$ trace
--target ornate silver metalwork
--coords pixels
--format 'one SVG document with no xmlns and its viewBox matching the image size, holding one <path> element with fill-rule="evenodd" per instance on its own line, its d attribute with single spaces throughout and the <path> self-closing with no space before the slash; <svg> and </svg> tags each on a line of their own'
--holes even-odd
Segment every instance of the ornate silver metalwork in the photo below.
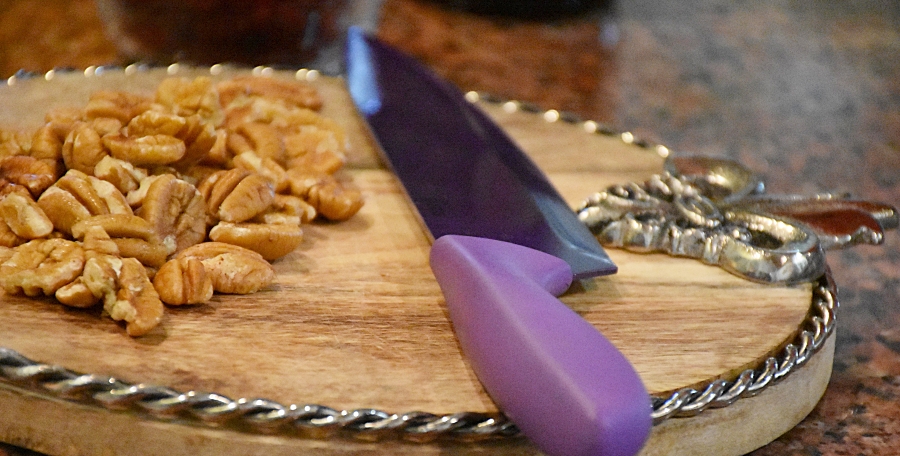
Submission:
<svg viewBox="0 0 900 456">
<path fill-rule="evenodd" d="M 395 413 L 372 409 L 340 410 L 317 404 L 287 405 L 264 399 L 232 399 L 220 394 L 194 391 L 181 392 L 168 387 L 129 382 L 97 374 L 83 374 L 58 366 L 34 361 L 11 349 L 0 347 L 0 387 L 18 388 L 55 398 L 113 410 L 131 410 L 154 419 L 171 420 L 215 427 L 230 427 L 267 433 L 278 432 L 301 436 L 313 430 L 319 436 L 347 432 L 365 439 L 394 438 L 420 442 L 446 438 L 467 441 L 490 438 L 517 437 L 520 431 L 503 415 L 468 412 L 437 414 L 418 411 Z M 821 275 L 813 291 L 810 313 L 801 325 L 798 335 L 775 356 L 768 358 L 755 368 L 746 370 L 732 380 L 717 380 L 701 389 L 682 389 L 663 397 L 653 397 L 651 414 L 655 424 L 674 417 L 694 416 L 708 409 L 726 406 L 741 398 L 755 395 L 786 377 L 808 361 L 824 344 L 834 331 L 837 303 L 835 287 L 827 275 Z M 560 121 L 581 126 L 587 133 L 619 138 L 624 142 L 666 157 L 670 152 L 666 147 L 648 143 L 627 132 L 619 132 L 592 121 L 584 121 L 573 115 L 552 110 L 546 111 L 530 104 L 498 99 L 471 91 L 466 97 L 472 102 L 505 103 L 514 109 L 537 114 L 549 122 Z M 709 207 L 702 202 L 683 202 L 683 210 L 700 225 L 707 224 Z M 31 77 L 53 78 L 57 70 L 42 74 L 18 73 L 5 81 L 8 86 Z M 104 72 L 124 70 L 112 67 L 92 67 L 84 71 L 85 77 L 95 77 Z M 319 76 L 315 71 L 299 70 L 296 79 L 310 80 Z M 150 67 L 134 65 L 124 68 L 125 74 L 138 74 Z M 881 214 L 885 225 L 896 224 L 896 212 Z M 273 70 L 265 66 L 253 69 L 254 75 L 265 75 Z M 224 67 L 215 64 L 208 70 L 215 75 L 223 71 Z M 178 63 L 166 68 L 171 75 L 179 73 Z M 790 240 L 798 234 L 784 234 Z"/>
<path fill-rule="evenodd" d="M 664 172 L 643 183 L 616 185 L 590 196 L 578 210 L 579 218 L 593 231 L 602 245 L 640 252 L 663 252 L 676 256 L 696 258 L 708 264 L 717 265 L 735 274 L 757 282 L 794 284 L 813 280 L 825 273 L 825 247 L 834 248 L 861 243 L 880 243 L 885 229 L 897 228 L 897 213 L 893 207 L 832 195 L 818 195 L 811 197 L 764 195 L 764 183 L 738 163 L 726 159 L 701 156 L 667 157 Z"/>
</svg>

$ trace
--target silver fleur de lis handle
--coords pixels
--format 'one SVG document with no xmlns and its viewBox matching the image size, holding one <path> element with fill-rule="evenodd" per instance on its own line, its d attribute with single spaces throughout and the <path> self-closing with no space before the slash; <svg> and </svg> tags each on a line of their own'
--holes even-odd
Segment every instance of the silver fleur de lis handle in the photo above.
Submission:
<svg viewBox="0 0 900 456">
<path fill-rule="evenodd" d="M 644 182 L 612 186 L 589 197 L 578 210 L 578 215 L 603 245 L 638 252 L 662 252 L 676 256 L 696 258 L 708 264 L 717 265 L 732 273 L 757 282 L 791 284 L 813 280 L 825 273 L 825 249 L 845 247 L 862 243 L 877 244 L 882 243 L 885 230 L 897 228 L 898 218 L 896 209 L 888 205 L 853 199 L 846 195 L 821 194 L 808 197 L 793 195 L 766 195 L 764 184 L 756 175 L 738 163 L 727 159 L 704 156 L 678 156 L 667 159 L 664 172 Z"/>
</svg>

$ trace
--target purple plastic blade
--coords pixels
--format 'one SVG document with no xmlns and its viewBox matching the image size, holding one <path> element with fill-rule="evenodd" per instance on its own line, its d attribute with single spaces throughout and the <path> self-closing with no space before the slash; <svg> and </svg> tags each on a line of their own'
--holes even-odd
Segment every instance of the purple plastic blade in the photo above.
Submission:
<svg viewBox="0 0 900 456">
<path fill-rule="evenodd" d="M 649 434 L 652 423 L 649 395 L 638 375 L 624 356 L 599 331 L 554 297 L 567 289 L 572 279 L 571 271 L 563 260 L 532 249 L 489 239 L 447 235 L 436 240 L 431 251 L 431 265 L 443 292 L 458 339 L 476 374 L 493 399 L 533 443 L 549 455 L 631 456 L 640 450 Z"/>
<path fill-rule="evenodd" d="M 483 113 L 465 99 L 458 89 L 437 77 L 413 59 L 354 29 L 348 38 L 347 80 L 352 98 L 374 132 L 392 169 L 400 179 L 418 212 L 434 239 L 450 234 L 491 238 L 534 248 L 562 259 L 568 263 L 577 279 L 614 273 L 617 269 L 589 230 L 584 226 L 535 164 Z"/>
</svg>

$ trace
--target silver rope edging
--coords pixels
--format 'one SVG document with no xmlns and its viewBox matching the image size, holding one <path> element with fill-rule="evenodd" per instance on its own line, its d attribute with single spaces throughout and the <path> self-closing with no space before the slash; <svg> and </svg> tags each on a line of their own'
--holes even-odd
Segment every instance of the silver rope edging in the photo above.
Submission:
<svg viewBox="0 0 900 456">
<path fill-rule="evenodd" d="M 53 397 L 99 406 L 112 410 L 136 410 L 160 419 L 190 419 L 209 426 L 230 426 L 238 429 L 269 433 L 280 432 L 318 436 L 349 432 L 358 438 L 372 439 L 394 437 L 409 441 L 426 442 L 445 437 L 469 441 L 491 438 L 519 436 L 519 430 L 502 414 L 466 412 L 441 415 L 417 411 L 396 414 L 373 409 L 338 410 L 322 405 L 285 405 L 266 399 L 232 399 L 216 393 L 182 392 L 167 387 L 142 384 L 131 384 L 115 378 L 91 374 L 82 374 L 57 366 L 35 362 L 11 349 L 0 347 L 0 382 L 47 394 Z M 655 425 L 670 418 L 695 416 L 707 409 L 725 407 L 744 397 L 751 397 L 783 379 L 806 363 L 821 347 L 834 330 L 837 302 L 833 284 L 824 276 L 814 288 L 811 309 L 798 335 L 782 349 L 780 355 L 767 358 L 757 368 L 745 370 L 732 381 L 716 380 L 701 390 L 687 388 L 676 391 L 667 397 L 652 397 L 652 418 Z"/>
<path fill-rule="evenodd" d="M 504 415 L 469 412 L 438 414 L 416 411 L 397 414 L 374 409 L 339 410 L 321 405 L 284 405 L 268 399 L 231 399 L 221 394 L 191 391 L 181 392 L 171 388 L 140 383 L 130 383 L 108 376 L 78 373 L 59 366 L 36 362 L 9 348 L 0 347 L 0 383 L 57 398 L 113 410 L 134 410 L 160 420 L 181 419 L 212 427 L 225 427 L 252 432 L 278 433 L 320 437 L 345 434 L 367 440 L 393 437 L 416 442 L 427 442 L 442 438 L 466 441 L 520 436 L 518 428 Z M 694 416 L 708 409 L 725 407 L 744 397 L 751 397 L 783 379 L 802 366 L 818 351 L 833 332 L 838 304 L 835 287 L 827 274 L 814 285 L 810 311 L 794 340 L 783 348 L 778 356 L 769 357 L 753 369 L 745 370 L 732 381 L 715 380 L 701 390 L 686 388 L 674 392 L 667 397 L 652 397 L 652 418 L 655 425 L 672 418 Z M 532 104 L 495 98 L 476 92 L 468 92 L 465 97 L 471 102 L 501 103 L 506 111 L 523 111 L 541 115 L 548 122 L 560 121 L 581 126 L 588 133 L 612 137 L 666 157 L 670 151 L 664 146 L 648 143 L 627 132 L 619 132 L 593 121 L 584 121 L 572 114 L 553 110 L 543 110 Z M 84 71 L 86 77 L 99 76 L 102 72 L 123 70 L 115 67 L 92 67 Z M 42 76 L 38 74 L 20 72 L 5 81 L 8 86 L 14 85 L 17 80 Z M 296 79 L 314 79 L 318 73 L 299 69 Z M 150 67 L 132 65 L 123 69 L 128 74 L 135 74 Z M 253 75 L 265 77 L 269 68 L 253 68 Z M 167 68 L 170 75 L 178 72 L 177 63 Z M 221 72 L 222 65 L 213 65 L 209 73 Z M 42 75 L 51 80 L 57 69 Z"/>
</svg>

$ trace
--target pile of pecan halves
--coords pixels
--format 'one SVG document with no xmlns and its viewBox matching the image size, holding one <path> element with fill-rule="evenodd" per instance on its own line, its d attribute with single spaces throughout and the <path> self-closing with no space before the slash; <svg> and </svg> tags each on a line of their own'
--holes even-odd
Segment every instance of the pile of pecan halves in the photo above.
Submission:
<svg viewBox="0 0 900 456">
<path fill-rule="evenodd" d="M 0 285 L 6 293 L 53 297 L 66 306 L 85 308 L 101 305 L 111 319 L 123 322 L 129 336 L 145 335 L 160 323 L 166 306 L 205 303 L 216 293 L 250 294 L 272 283 L 276 274 L 270 262 L 292 252 L 303 240 L 301 225 L 319 217 L 338 222 L 354 215 L 363 204 L 359 191 L 335 178 L 334 173 L 344 165 L 348 139 L 336 122 L 318 113 L 323 101 L 314 87 L 301 82 L 249 76 L 215 82 L 205 77 L 164 79 L 153 97 L 118 91 L 95 91 L 83 108 L 57 108 L 47 113 L 44 125 L 33 132 L 0 131 L 0 251 Z"/>
</svg>

